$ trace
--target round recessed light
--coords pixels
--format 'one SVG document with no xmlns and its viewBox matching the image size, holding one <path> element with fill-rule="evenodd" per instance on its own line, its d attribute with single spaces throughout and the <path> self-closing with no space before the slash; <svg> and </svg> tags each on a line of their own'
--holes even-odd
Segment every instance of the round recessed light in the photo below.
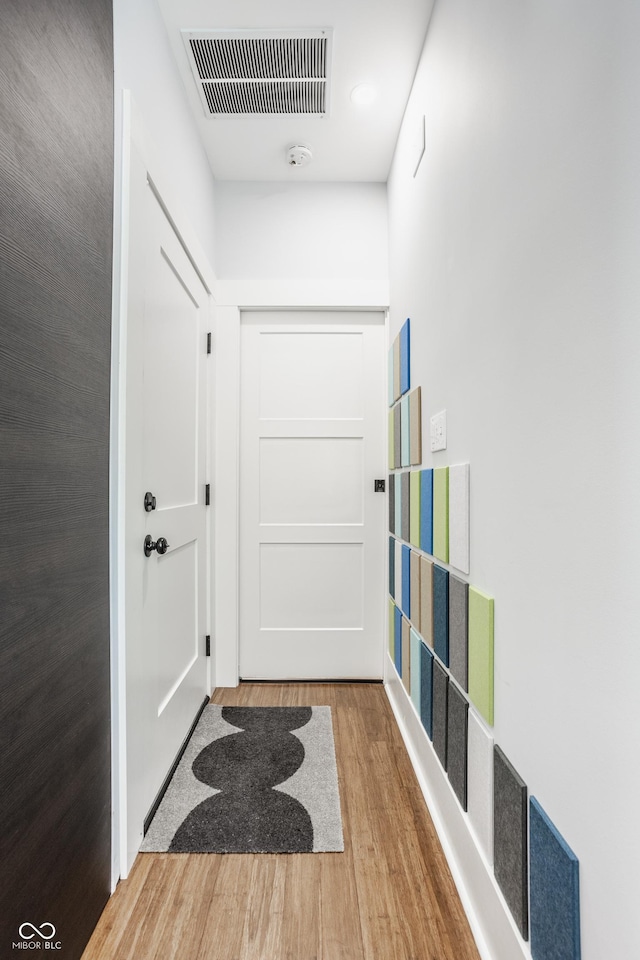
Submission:
<svg viewBox="0 0 640 960">
<path fill-rule="evenodd" d="M 351 92 L 351 101 L 358 105 L 368 105 L 374 102 L 377 96 L 376 88 L 372 84 L 366 83 L 356 85 Z"/>
</svg>

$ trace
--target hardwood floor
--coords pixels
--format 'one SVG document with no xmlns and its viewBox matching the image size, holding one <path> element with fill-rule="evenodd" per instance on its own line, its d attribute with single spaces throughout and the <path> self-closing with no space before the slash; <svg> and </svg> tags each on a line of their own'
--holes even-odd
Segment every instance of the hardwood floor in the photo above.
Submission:
<svg viewBox="0 0 640 960">
<path fill-rule="evenodd" d="M 234 689 L 217 689 L 211 701 L 227 705 L 328 705 L 332 708 L 345 838 L 345 853 L 275 855 L 139 854 L 129 878 L 118 885 L 83 956 L 83 960 L 419 960 L 479 960 L 479 956 L 442 851 L 382 686 L 374 684 L 246 684 Z"/>
</svg>

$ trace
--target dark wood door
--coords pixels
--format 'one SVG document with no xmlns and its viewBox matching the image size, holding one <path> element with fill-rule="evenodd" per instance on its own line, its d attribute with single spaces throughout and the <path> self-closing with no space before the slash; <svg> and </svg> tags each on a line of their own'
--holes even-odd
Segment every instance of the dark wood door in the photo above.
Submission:
<svg viewBox="0 0 640 960">
<path fill-rule="evenodd" d="M 61 944 L 55 955 L 66 960 L 78 959 L 108 897 L 110 868 L 110 770 L 108 481 L 113 153 L 113 72 L 111 0 L 2 0 L 0 7 L 0 958 L 19 956 L 19 941 Z"/>
</svg>

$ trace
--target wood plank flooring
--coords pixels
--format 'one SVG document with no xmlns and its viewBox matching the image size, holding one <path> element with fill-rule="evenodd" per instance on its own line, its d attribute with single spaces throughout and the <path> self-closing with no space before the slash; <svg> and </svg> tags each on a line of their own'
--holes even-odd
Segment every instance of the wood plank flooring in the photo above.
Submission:
<svg viewBox="0 0 640 960">
<path fill-rule="evenodd" d="M 331 705 L 333 716 L 345 840 L 345 853 L 275 855 L 139 854 L 129 878 L 118 885 L 81 960 L 420 960 L 480 960 L 445 859 L 382 686 L 375 684 L 243 684 L 235 689 L 217 689 L 211 701 L 226 705 Z"/>
</svg>

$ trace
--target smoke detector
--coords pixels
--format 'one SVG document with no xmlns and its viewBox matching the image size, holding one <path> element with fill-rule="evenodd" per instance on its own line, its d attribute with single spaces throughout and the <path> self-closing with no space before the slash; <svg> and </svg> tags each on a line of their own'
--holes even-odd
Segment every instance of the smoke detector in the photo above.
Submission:
<svg viewBox="0 0 640 960">
<path fill-rule="evenodd" d="M 289 148 L 287 152 L 287 162 L 292 167 L 299 167 L 306 166 L 312 161 L 312 152 L 309 147 L 302 145 L 294 145 Z"/>
</svg>

